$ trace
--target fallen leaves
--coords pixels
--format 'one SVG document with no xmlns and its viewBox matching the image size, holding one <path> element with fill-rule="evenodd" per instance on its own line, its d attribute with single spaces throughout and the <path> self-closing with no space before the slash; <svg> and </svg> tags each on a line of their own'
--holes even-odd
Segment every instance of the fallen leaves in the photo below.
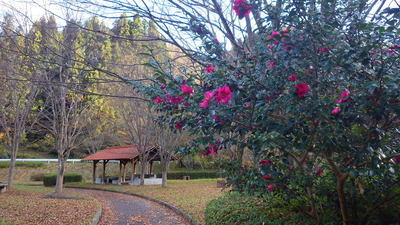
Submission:
<svg viewBox="0 0 400 225">
<path fill-rule="evenodd" d="M 57 199 L 51 198 L 43 198 L 45 193 L 36 191 L 16 190 L 8 190 L 8 191 L 0 195 L 0 223 L 2 222 L 14 224 L 71 224 L 89 224 L 94 216 L 98 208 L 98 204 L 96 200 L 87 196 L 66 191 L 65 194 L 72 197 L 70 198 Z"/>
</svg>

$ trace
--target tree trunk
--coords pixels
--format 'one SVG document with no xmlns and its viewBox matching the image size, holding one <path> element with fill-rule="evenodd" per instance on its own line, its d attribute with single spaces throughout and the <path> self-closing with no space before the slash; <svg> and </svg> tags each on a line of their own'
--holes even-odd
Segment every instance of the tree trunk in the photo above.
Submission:
<svg viewBox="0 0 400 225">
<path fill-rule="evenodd" d="M 325 157 L 328 163 L 334 172 L 336 179 L 337 179 L 336 184 L 336 190 L 337 192 L 340 205 L 340 208 L 342 216 L 342 224 L 345 225 L 349 225 L 350 223 L 349 214 L 346 200 L 346 196 L 344 190 L 344 186 L 345 180 L 349 177 L 349 173 L 347 172 L 342 174 L 339 169 L 333 161 L 329 156 Z"/>
<path fill-rule="evenodd" d="M 146 167 L 147 163 L 148 162 L 142 162 L 141 160 L 141 172 L 140 181 L 140 185 L 144 185 L 145 173 L 146 173 L 147 165 Z"/>
<path fill-rule="evenodd" d="M 56 195 L 62 195 L 63 189 L 63 183 L 65 168 L 65 159 L 61 157 L 59 157 L 58 162 L 58 167 L 56 183 L 55 187 L 55 191 Z"/>
<path fill-rule="evenodd" d="M 16 163 L 16 159 L 17 151 L 15 150 L 16 151 L 12 151 L 12 155 L 10 160 L 10 164 L 8 172 L 7 181 L 7 189 L 11 189 L 13 184 L 14 171 Z"/>
<path fill-rule="evenodd" d="M 167 185 L 167 172 L 168 170 L 163 167 L 162 172 L 162 187 L 166 187 Z"/>
<path fill-rule="evenodd" d="M 169 167 L 170 161 L 171 160 L 170 157 L 167 157 L 167 159 L 163 159 L 161 160 L 162 174 L 162 187 L 166 187 L 167 185 L 167 175 Z"/>
</svg>

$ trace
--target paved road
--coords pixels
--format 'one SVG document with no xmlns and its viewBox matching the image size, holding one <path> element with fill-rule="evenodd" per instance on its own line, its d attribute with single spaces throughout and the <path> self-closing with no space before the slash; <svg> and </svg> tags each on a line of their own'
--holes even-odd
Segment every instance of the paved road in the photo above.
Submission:
<svg viewBox="0 0 400 225">
<path fill-rule="evenodd" d="M 189 223 L 177 213 L 166 207 L 151 201 L 130 195 L 104 191 L 77 189 L 75 190 L 89 195 L 97 199 L 101 203 L 103 211 L 98 225 L 109 225 L 111 224 L 118 225 L 189 225 Z"/>
</svg>

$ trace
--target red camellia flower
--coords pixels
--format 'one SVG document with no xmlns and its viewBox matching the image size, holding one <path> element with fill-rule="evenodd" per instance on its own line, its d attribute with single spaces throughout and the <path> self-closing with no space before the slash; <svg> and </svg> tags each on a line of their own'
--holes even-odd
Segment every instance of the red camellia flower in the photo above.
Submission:
<svg viewBox="0 0 400 225">
<path fill-rule="evenodd" d="M 323 172 L 322 169 L 317 169 L 319 170 L 315 173 L 318 175 L 322 175 Z"/>
<path fill-rule="evenodd" d="M 218 45 L 220 43 L 218 39 L 216 38 L 213 40 L 214 44 Z"/>
<path fill-rule="evenodd" d="M 166 87 L 165 83 L 164 85 L 163 83 L 160 87 L 160 89 L 165 89 Z"/>
<path fill-rule="evenodd" d="M 290 75 L 288 79 L 293 82 L 297 81 L 296 80 L 296 75 L 294 74 L 292 75 Z"/>
<path fill-rule="evenodd" d="M 338 114 L 340 112 L 340 108 L 337 107 L 330 112 L 333 114 Z"/>
<path fill-rule="evenodd" d="M 329 51 L 329 48 L 327 47 L 323 47 L 321 50 L 322 53 L 325 53 Z"/>
<path fill-rule="evenodd" d="M 223 104 L 227 104 L 231 98 L 231 92 L 228 86 L 222 86 L 224 87 L 219 87 L 217 91 L 214 93 L 216 94 L 215 99 L 216 104 L 218 104 L 220 101 Z"/>
<path fill-rule="evenodd" d="M 269 184 L 267 187 L 268 190 L 271 191 L 276 187 L 272 184 Z"/>
<path fill-rule="evenodd" d="M 251 5 L 250 5 L 244 0 L 234 0 L 232 8 L 236 13 L 237 17 L 238 15 L 239 19 L 241 19 L 248 16 L 249 15 L 251 11 L 250 12 Z"/>
<path fill-rule="evenodd" d="M 263 180 L 269 180 L 271 177 L 271 175 L 269 174 L 265 176 L 264 175 Z"/>
<path fill-rule="evenodd" d="M 193 93 L 193 89 L 185 85 L 181 85 L 180 88 L 181 86 L 181 90 L 183 94 L 189 94 Z"/>
<path fill-rule="evenodd" d="M 168 94 L 165 96 L 168 102 L 172 104 L 180 104 L 182 102 L 183 98 L 182 96 L 172 96 L 169 94 Z"/>
<path fill-rule="evenodd" d="M 211 73 L 215 70 L 214 69 L 213 65 L 208 65 L 205 69 L 205 70 L 207 73 Z"/>
<path fill-rule="evenodd" d="M 299 98 L 303 97 L 305 94 L 309 92 L 307 85 L 304 83 L 299 84 L 295 85 L 296 89 L 295 92 Z"/>
<path fill-rule="evenodd" d="M 175 128 L 179 130 L 183 129 L 182 128 L 182 126 L 180 122 L 179 122 L 175 124 Z"/>
<path fill-rule="evenodd" d="M 204 95 L 204 99 L 203 97 L 202 103 L 199 103 L 199 106 L 204 109 L 206 109 L 208 107 L 209 103 L 209 102 L 211 99 L 215 94 L 215 92 L 206 92 Z"/>
<path fill-rule="evenodd" d="M 261 160 L 260 162 L 261 166 L 267 165 L 271 165 L 271 162 L 268 160 Z"/>
<path fill-rule="evenodd" d="M 162 100 L 161 98 L 157 96 L 155 99 L 156 100 L 153 100 L 154 103 L 158 104 L 163 101 Z"/>
</svg>

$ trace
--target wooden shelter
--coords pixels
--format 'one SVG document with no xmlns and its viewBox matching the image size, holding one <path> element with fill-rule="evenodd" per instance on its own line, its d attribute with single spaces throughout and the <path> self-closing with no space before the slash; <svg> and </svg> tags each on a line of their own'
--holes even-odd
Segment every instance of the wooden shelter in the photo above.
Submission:
<svg viewBox="0 0 400 225">
<path fill-rule="evenodd" d="M 136 146 L 131 145 L 127 145 L 121 146 L 108 147 L 91 155 L 80 160 L 83 161 L 93 161 L 93 184 L 96 180 L 96 172 L 97 164 L 101 161 L 103 161 L 103 166 L 101 184 L 107 183 L 105 171 L 106 171 L 106 164 L 111 160 L 115 160 L 119 161 L 119 171 L 118 184 L 120 184 L 126 180 L 126 167 L 127 163 L 131 162 L 131 176 L 130 180 L 133 181 L 136 168 L 136 165 L 139 160 L 139 153 Z M 150 151 L 148 161 L 150 163 L 149 174 L 152 174 L 154 161 L 160 161 L 157 147 L 152 147 L 147 151 Z M 172 161 L 176 159 L 175 157 L 172 157 Z"/>
</svg>

